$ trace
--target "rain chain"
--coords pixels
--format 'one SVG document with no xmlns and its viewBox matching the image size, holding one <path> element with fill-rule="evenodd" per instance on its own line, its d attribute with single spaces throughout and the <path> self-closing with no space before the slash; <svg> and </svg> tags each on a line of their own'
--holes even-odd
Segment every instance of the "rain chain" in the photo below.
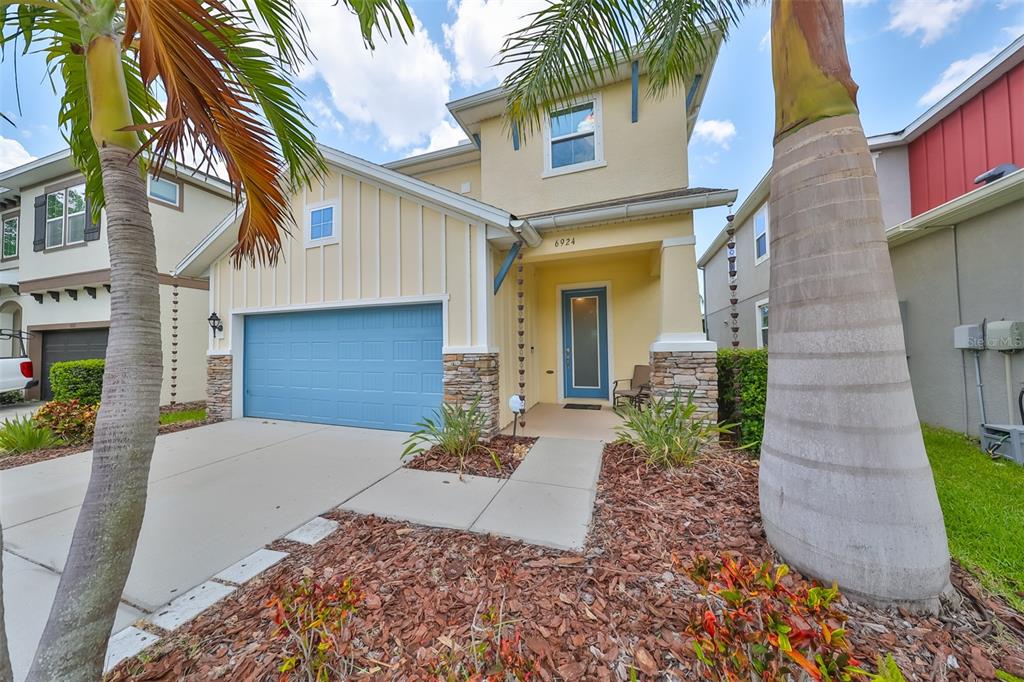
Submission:
<svg viewBox="0 0 1024 682">
<path fill-rule="evenodd" d="M 517 256 L 517 305 L 518 315 L 517 319 L 519 392 L 522 405 L 526 406 L 525 385 L 525 361 L 524 292 L 524 279 L 523 250 L 521 249 Z M 526 428 L 525 409 L 518 416 L 520 428 Z"/>
<path fill-rule="evenodd" d="M 740 347 L 738 318 L 737 277 L 736 261 L 737 257 L 734 224 L 735 214 L 731 213 L 726 217 L 728 241 L 727 246 L 728 274 L 729 278 L 731 330 L 732 338 L 731 344 L 734 350 Z M 732 357 L 732 382 L 734 410 L 732 419 L 738 419 L 741 408 L 741 392 L 738 386 L 738 380 L 741 361 L 739 353 L 733 352 Z"/>
<path fill-rule="evenodd" d="M 170 384 L 170 404 L 176 404 L 178 365 L 178 321 L 179 299 L 179 287 L 175 284 L 172 288 L 172 338 L 171 361 Z"/>
</svg>

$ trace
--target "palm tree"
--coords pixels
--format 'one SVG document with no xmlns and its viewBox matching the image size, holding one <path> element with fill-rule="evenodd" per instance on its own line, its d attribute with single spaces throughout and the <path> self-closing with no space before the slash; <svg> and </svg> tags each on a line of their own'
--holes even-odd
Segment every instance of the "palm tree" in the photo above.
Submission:
<svg viewBox="0 0 1024 682">
<path fill-rule="evenodd" d="M 288 201 L 292 190 L 322 176 L 326 168 L 292 83 L 292 73 L 309 57 L 304 22 L 292 0 L 19 0 L 0 2 L 3 45 L 43 51 L 51 74 L 64 85 L 58 119 L 78 167 L 83 172 L 95 219 L 105 208 L 111 268 L 110 330 L 101 405 L 95 431 L 91 477 L 50 615 L 31 667 L 31 680 L 99 680 L 107 641 L 134 553 L 145 507 L 149 469 L 156 435 L 162 370 L 156 254 L 143 174 L 160 172 L 166 161 L 190 154 L 208 166 L 221 161 L 238 199 L 247 196 L 233 259 L 274 263 L 279 252 L 281 230 L 293 225 Z M 412 18 L 403 0 L 346 0 L 345 6 L 358 15 L 365 43 L 371 47 L 373 38 L 412 30 Z M 0 680 L 10 677 L 6 647 L 0 657 Z M 5 641 L 0 617 L 0 645 Z"/>
<path fill-rule="evenodd" d="M 811 577 L 840 584 L 848 593 L 869 601 L 935 610 L 940 595 L 949 588 L 949 557 L 943 522 L 911 392 L 895 288 L 881 214 L 877 180 L 859 117 L 845 44 L 842 0 L 773 0 L 771 24 L 772 62 L 776 100 L 776 129 L 770 211 L 772 331 L 769 350 L 769 385 L 760 472 L 761 510 L 766 536 L 787 562 Z M 717 37 L 738 21 L 749 0 L 557 0 L 531 16 L 531 24 L 508 38 L 501 62 L 517 66 L 505 81 L 508 120 L 519 126 L 537 127 L 543 111 L 559 101 L 597 86 L 625 60 L 639 59 L 647 70 L 653 95 L 681 86 L 711 54 Z"/>
</svg>

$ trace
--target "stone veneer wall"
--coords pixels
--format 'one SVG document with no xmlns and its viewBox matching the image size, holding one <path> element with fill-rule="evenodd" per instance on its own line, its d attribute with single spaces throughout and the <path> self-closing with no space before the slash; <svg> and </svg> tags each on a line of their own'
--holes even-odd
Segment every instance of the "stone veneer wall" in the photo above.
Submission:
<svg viewBox="0 0 1024 682">
<path fill-rule="evenodd" d="M 443 355 L 444 374 L 443 378 L 444 402 L 449 404 L 469 407 L 476 398 L 480 398 L 479 408 L 487 415 L 487 436 L 495 435 L 499 428 L 499 358 L 497 353 L 463 353 Z"/>
<path fill-rule="evenodd" d="M 718 410 L 718 385 L 717 352 L 657 351 L 650 354 L 652 373 L 651 383 L 653 395 L 657 397 L 672 397 L 677 391 L 683 400 L 692 391 L 694 401 L 704 413 L 717 420 Z"/>
<path fill-rule="evenodd" d="M 207 355 L 207 410 L 208 418 L 218 420 L 227 420 L 232 418 L 232 355 Z"/>
</svg>

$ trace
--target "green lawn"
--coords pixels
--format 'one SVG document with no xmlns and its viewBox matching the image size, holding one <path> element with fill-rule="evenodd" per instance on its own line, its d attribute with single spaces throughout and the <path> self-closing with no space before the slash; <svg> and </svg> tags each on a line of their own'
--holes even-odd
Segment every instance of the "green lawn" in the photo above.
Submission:
<svg viewBox="0 0 1024 682">
<path fill-rule="evenodd" d="M 205 419 L 207 414 L 205 409 L 201 408 L 200 409 L 179 411 L 175 412 L 168 412 L 160 414 L 160 424 L 162 425 L 179 423 L 193 421 L 200 421 Z"/>
<path fill-rule="evenodd" d="M 1007 460 L 994 461 L 979 449 L 976 443 L 956 432 L 925 426 L 923 430 L 925 444 L 934 474 L 939 499 L 944 513 L 951 554 L 963 566 L 978 576 L 988 589 L 1005 597 L 1016 609 L 1024 611 L 1024 522 L 1024 468 Z"/>
</svg>

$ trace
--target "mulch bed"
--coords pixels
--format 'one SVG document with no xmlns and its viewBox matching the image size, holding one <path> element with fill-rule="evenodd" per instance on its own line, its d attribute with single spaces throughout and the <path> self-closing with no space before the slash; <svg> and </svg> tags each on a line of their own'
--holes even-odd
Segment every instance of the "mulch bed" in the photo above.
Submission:
<svg viewBox="0 0 1024 682">
<path fill-rule="evenodd" d="M 507 478 L 515 471 L 537 439 L 530 437 L 499 435 L 484 444 L 487 449 L 477 448 L 467 456 L 461 473 L 471 475 L 502 478 Z M 458 460 L 443 453 L 435 447 L 404 463 L 406 468 L 447 473 L 460 473 Z M 495 464 L 492 452 L 497 455 L 500 468 Z"/>
<path fill-rule="evenodd" d="M 585 555 L 574 555 L 465 532 L 433 529 L 335 511 L 330 514 L 342 527 L 314 548 L 280 541 L 272 546 L 292 552 L 291 556 L 149 651 L 144 658 L 126 661 L 109 676 L 108 680 L 275 680 L 282 644 L 270 636 L 273 628 L 265 603 L 283 581 L 295 581 L 307 570 L 352 577 L 367 596 L 350 626 L 347 653 L 367 679 L 410 680 L 437 679 L 431 668 L 442 649 L 469 644 L 475 617 L 493 606 L 514 621 L 544 680 L 629 680 L 631 666 L 638 669 L 640 679 L 689 680 L 698 678 L 691 646 L 682 633 L 690 610 L 698 602 L 693 584 L 674 569 L 673 557 L 739 551 L 752 558 L 771 558 L 758 518 L 757 463 L 742 455 L 717 450 L 688 469 L 669 474 L 648 468 L 619 445 L 606 447 L 592 532 Z M 1020 675 L 1024 666 L 1021 617 L 998 600 L 983 595 L 973 579 L 957 569 L 954 581 L 972 595 L 959 610 L 934 619 L 843 603 L 851 639 L 861 659 L 872 662 L 878 652 L 891 652 L 909 680 L 957 680 L 992 679 L 992 664 Z"/>
<path fill-rule="evenodd" d="M 92 450 L 92 442 L 82 444 L 41 449 L 19 454 L 7 455 L 0 454 L 0 471 L 45 461 Z M 203 420 L 174 423 L 159 426 L 158 431 L 159 435 L 185 430 L 213 423 L 218 420 L 208 418 Z M 204 400 L 188 403 L 179 403 L 172 406 L 168 405 L 160 408 L 160 413 L 175 412 L 203 408 L 207 405 Z"/>
</svg>

